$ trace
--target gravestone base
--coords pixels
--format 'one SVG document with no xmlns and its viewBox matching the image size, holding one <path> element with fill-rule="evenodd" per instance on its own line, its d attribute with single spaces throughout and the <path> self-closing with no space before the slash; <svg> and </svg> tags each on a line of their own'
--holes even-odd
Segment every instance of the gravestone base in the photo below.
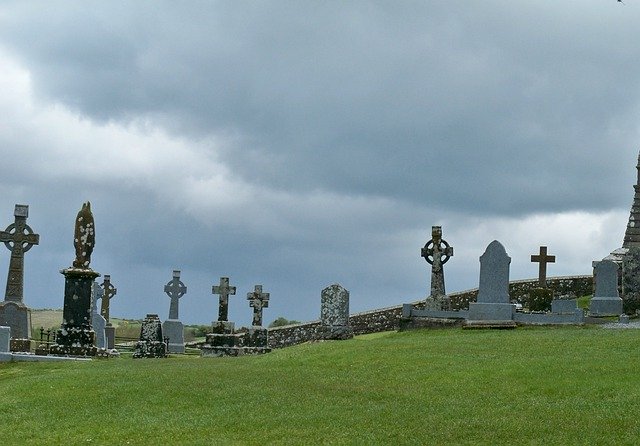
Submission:
<svg viewBox="0 0 640 446">
<path fill-rule="evenodd" d="M 620 316 L 623 312 L 623 302 L 621 298 L 617 297 L 592 297 L 589 309 L 589 315 L 592 317 Z"/>
<path fill-rule="evenodd" d="M 31 341 L 28 339 L 16 339 L 12 338 L 10 341 L 10 351 L 13 352 L 30 352 L 31 350 Z"/>
<path fill-rule="evenodd" d="M 164 338 L 168 338 L 168 344 L 167 349 L 169 353 L 185 353 L 184 330 L 183 323 L 178 320 L 172 319 L 168 319 L 163 322 L 162 326 Z"/>
<path fill-rule="evenodd" d="M 269 353 L 271 350 L 271 348 L 265 347 L 221 347 L 203 346 L 201 349 L 201 357 L 218 357 L 231 356 L 235 357 L 245 355 L 252 355 Z"/>
<path fill-rule="evenodd" d="M 515 311 L 515 305 L 507 303 L 503 303 L 471 302 L 469 306 L 468 318 L 465 325 L 466 328 L 515 328 L 516 324 L 513 318 Z"/>
<path fill-rule="evenodd" d="M 162 325 L 157 314 L 147 314 L 142 323 L 140 338 L 136 345 L 136 349 L 133 355 L 133 358 L 162 358 L 166 357 L 167 351 L 167 347 L 163 337 Z"/>
<path fill-rule="evenodd" d="M 242 347 L 244 344 L 244 336 L 241 334 L 224 334 L 212 333 L 206 335 L 206 341 L 205 345 L 212 347 Z"/>
<path fill-rule="evenodd" d="M 251 348 L 255 347 L 258 348 L 264 348 L 268 346 L 268 329 L 261 327 L 257 327 L 253 326 L 249 331 L 244 334 L 244 338 L 243 342 L 244 346 Z"/>
<path fill-rule="evenodd" d="M 144 340 L 136 342 L 136 349 L 132 357 L 137 359 L 140 358 L 164 358 L 167 356 L 167 352 L 166 343 L 159 341 L 148 341 Z"/>
<path fill-rule="evenodd" d="M 29 308 L 21 302 L 8 301 L 0 302 L 0 325 L 10 327 L 12 336 L 16 339 L 29 339 L 31 336 L 31 313 Z"/>
<path fill-rule="evenodd" d="M 234 322 L 224 321 L 213 321 L 212 324 L 212 329 L 211 334 L 231 334 L 234 332 L 235 326 Z"/>
<path fill-rule="evenodd" d="M 261 327 L 253 327 L 246 332 L 222 334 L 216 333 L 207 334 L 206 339 L 206 343 L 201 348 L 201 357 L 207 357 L 238 356 L 249 354 L 263 354 L 272 351 L 268 346 L 268 329 Z"/>
<path fill-rule="evenodd" d="M 552 313 L 559 314 L 575 314 L 577 307 L 577 299 L 556 299 L 551 302 L 551 309 Z"/>
<path fill-rule="evenodd" d="M 95 344 L 95 332 L 89 328 L 70 327 L 63 324 L 62 328 L 57 330 L 56 335 L 56 344 L 52 345 L 49 350 L 51 355 L 66 356 L 95 356 L 97 351 Z"/>
<path fill-rule="evenodd" d="M 462 326 L 465 322 L 463 318 L 458 319 L 434 317 L 419 317 L 411 316 L 409 317 L 404 317 L 399 319 L 399 331 L 404 331 L 408 330 L 430 328 L 429 329 L 458 327 Z"/>
<path fill-rule="evenodd" d="M 431 296 L 426 298 L 424 308 L 425 310 L 440 311 L 446 311 L 450 310 L 451 306 L 451 302 L 449 296 Z"/>
<path fill-rule="evenodd" d="M 107 350 L 111 350 L 115 348 L 115 332 L 116 330 L 114 326 L 113 326 L 109 323 L 108 322 L 104 329 L 105 333 L 106 345 Z"/>
<path fill-rule="evenodd" d="M 349 326 L 320 326 L 316 328 L 316 339 L 321 340 L 345 340 L 354 338 L 353 328 Z"/>
</svg>

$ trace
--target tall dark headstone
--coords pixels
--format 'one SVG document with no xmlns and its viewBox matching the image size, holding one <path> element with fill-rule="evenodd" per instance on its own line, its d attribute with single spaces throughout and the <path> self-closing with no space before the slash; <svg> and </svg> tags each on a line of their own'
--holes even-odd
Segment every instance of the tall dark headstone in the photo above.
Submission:
<svg viewBox="0 0 640 446">
<path fill-rule="evenodd" d="M 337 283 L 324 288 L 321 293 L 321 304 L 320 325 L 316 330 L 316 338 L 325 340 L 334 339 L 340 340 L 353 338 L 353 331 L 349 321 L 349 291 Z"/>
<path fill-rule="evenodd" d="M 34 233 L 27 222 L 29 206 L 16 204 L 14 214 L 15 221 L 7 227 L 5 231 L 0 231 L 0 239 L 11 252 L 9 268 L 4 301 L 0 303 L 0 326 L 7 326 L 11 328 L 11 335 L 13 339 L 29 339 L 31 335 L 31 318 L 30 311 L 23 301 L 24 271 L 24 253 L 30 250 L 33 245 L 39 244 L 39 235 Z"/>
<path fill-rule="evenodd" d="M 162 325 L 157 314 L 147 314 L 142 323 L 140 337 L 136 345 L 136 349 L 133 355 L 133 358 L 157 358 L 166 357 L 167 350 L 163 335 Z"/>
<path fill-rule="evenodd" d="M 591 300 L 590 305 L 589 312 L 591 316 L 601 317 L 606 316 L 620 316 L 623 312 L 623 303 L 618 291 L 618 266 L 614 261 L 604 260 L 595 265 L 595 276 L 596 280 L 594 296 Z"/>
<path fill-rule="evenodd" d="M 76 218 L 74 240 L 76 256 L 72 267 L 60 271 L 65 277 L 65 290 L 63 312 L 63 321 L 61 327 L 56 334 L 56 344 L 51 346 L 50 353 L 55 355 L 94 356 L 97 350 L 94 344 L 95 336 L 91 323 L 92 283 L 101 275 L 90 268 L 90 258 L 95 242 L 95 225 L 89 202 L 83 204 Z"/>
</svg>

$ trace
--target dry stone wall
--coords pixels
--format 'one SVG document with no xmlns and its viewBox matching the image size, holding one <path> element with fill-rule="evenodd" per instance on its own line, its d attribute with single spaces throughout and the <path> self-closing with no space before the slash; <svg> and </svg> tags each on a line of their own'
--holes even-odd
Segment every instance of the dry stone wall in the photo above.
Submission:
<svg viewBox="0 0 640 446">
<path fill-rule="evenodd" d="M 349 315 L 349 322 L 353 329 L 355 335 L 394 330 L 399 329 L 399 321 L 402 314 L 402 305 L 401 305 Z M 316 330 L 320 325 L 320 321 L 312 321 L 306 323 L 273 328 L 269 329 L 269 338 L 268 342 L 270 348 L 281 348 L 306 342 L 316 340 Z M 593 276 L 568 276 L 547 278 L 547 287 L 553 291 L 555 297 L 565 296 L 569 299 L 593 294 Z M 538 278 L 509 282 L 509 292 L 511 301 L 523 303 L 526 299 L 530 290 L 538 287 Z M 468 309 L 469 302 L 476 302 L 478 288 L 449 294 L 453 309 Z M 414 307 L 420 310 L 424 305 L 424 301 L 413 302 Z"/>
</svg>

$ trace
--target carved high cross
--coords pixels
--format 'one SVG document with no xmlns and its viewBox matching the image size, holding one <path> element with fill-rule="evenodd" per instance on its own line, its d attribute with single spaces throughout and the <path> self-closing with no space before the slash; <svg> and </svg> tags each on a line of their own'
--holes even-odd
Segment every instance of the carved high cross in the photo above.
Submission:
<svg viewBox="0 0 640 446">
<path fill-rule="evenodd" d="M 255 285 L 254 292 L 247 293 L 247 298 L 250 302 L 250 305 L 253 309 L 253 317 L 252 326 L 262 326 L 262 318 L 263 308 L 267 308 L 268 306 L 270 294 L 262 292 L 262 285 Z"/>
<path fill-rule="evenodd" d="M 546 288 L 546 267 L 547 263 L 555 263 L 555 256 L 547 254 L 547 246 L 540 246 L 540 250 L 538 255 L 531 255 L 531 262 L 535 262 L 539 263 L 539 286 L 542 288 Z"/>
<path fill-rule="evenodd" d="M 229 295 L 236 295 L 236 286 L 229 286 L 229 277 L 221 277 L 219 286 L 214 285 L 212 288 L 212 294 L 216 294 L 220 295 L 219 300 L 219 314 L 218 321 L 228 321 L 228 301 Z"/>
<path fill-rule="evenodd" d="M 104 275 L 104 279 L 101 285 L 103 292 L 101 307 L 101 314 L 109 324 L 109 314 L 110 300 L 117 294 L 117 290 L 114 286 L 110 281 L 110 275 Z"/>
<path fill-rule="evenodd" d="M 181 297 L 187 292 L 187 288 L 184 284 L 180 279 L 180 270 L 173 270 L 173 279 L 167 283 L 164 288 L 164 292 L 169 296 L 171 300 L 169 314 L 169 319 L 178 319 L 178 302 Z"/>
<path fill-rule="evenodd" d="M 444 274 L 442 266 L 453 256 L 453 249 L 442 237 L 442 230 L 441 226 L 432 226 L 432 239 L 427 242 L 421 250 L 421 255 L 428 263 L 432 265 L 431 284 L 431 292 L 430 296 L 434 298 L 439 297 L 446 296 L 444 280 Z"/>
<path fill-rule="evenodd" d="M 11 255 L 5 295 L 5 301 L 23 302 L 24 270 L 24 253 L 28 251 L 34 245 L 39 245 L 39 235 L 33 233 L 32 229 L 26 224 L 28 213 L 28 206 L 16 204 L 14 214 L 15 219 L 14 223 L 8 226 L 5 231 L 0 231 L 0 242 L 4 242 L 5 246 L 11 251 Z"/>
</svg>

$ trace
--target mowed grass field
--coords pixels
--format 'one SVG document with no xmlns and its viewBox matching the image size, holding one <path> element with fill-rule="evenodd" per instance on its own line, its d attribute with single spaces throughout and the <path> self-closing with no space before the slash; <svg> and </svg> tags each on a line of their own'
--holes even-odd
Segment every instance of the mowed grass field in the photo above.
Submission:
<svg viewBox="0 0 640 446">
<path fill-rule="evenodd" d="M 640 331 L 569 327 L 565 328 L 520 328 L 510 331 L 446 329 L 365 335 L 349 341 L 312 343 L 275 351 L 267 355 L 230 358 L 171 357 L 166 359 L 133 359 L 129 357 L 78 363 L 0 363 L 0 422 L 2 426 L 1 445 L 44 444 L 148 444 L 157 445 L 180 444 L 525 444 L 638 444 L 640 440 Z"/>
</svg>

